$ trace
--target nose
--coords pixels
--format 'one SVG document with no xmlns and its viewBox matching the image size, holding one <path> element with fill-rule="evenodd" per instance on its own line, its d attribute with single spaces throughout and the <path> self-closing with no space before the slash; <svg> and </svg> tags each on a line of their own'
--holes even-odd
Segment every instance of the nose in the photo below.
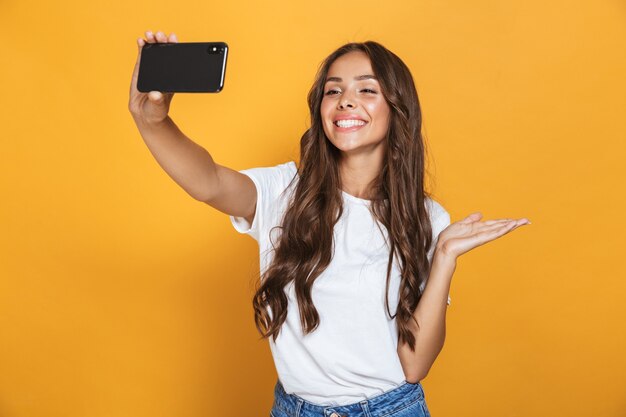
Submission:
<svg viewBox="0 0 626 417">
<path fill-rule="evenodd" d="M 344 94 L 338 102 L 338 107 L 339 109 L 350 108 L 354 108 L 355 106 L 355 102 L 352 98 L 347 95 Z"/>
<path fill-rule="evenodd" d="M 337 106 L 341 109 L 346 108 L 353 108 L 354 106 L 350 101 L 346 100 L 342 100 L 339 104 L 339 106 Z"/>
</svg>

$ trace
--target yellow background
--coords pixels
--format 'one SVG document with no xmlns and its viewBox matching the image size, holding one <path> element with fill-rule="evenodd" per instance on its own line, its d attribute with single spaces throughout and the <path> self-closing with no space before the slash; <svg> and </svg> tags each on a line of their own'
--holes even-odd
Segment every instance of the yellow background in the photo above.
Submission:
<svg viewBox="0 0 626 417">
<path fill-rule="evenodd" d="M 155 1 L 95 2 L 85 1 L 35 2 L 4 0 L 0 3 L 0 68 L 2 144 L 0 158 L 0 417 L 268 416 L 276 375 L 267 341 L 260 340 L 253 323 L 252 284 L 258 273 L 257 244 L 233 229 L 226 215 L 190 197 L 160 168 L 141 139 L 127 107 L 129 82 L 137 54 L 136 40 L 145 30 L 175 32 L 181 42 L 225 41 L 231 46 L 224 89 L 220 94 L 175 95 L 170 115 L 187 135 L 209 151 L 217 162 L 235 169 L 273 165 L 299 157 L 299 138 L 308 125 L 306 94 L 321 60 L 345 41 L 377 40 L 399 55 L 412 70 L 422 102 L 432 191 L 455 221 L 478 209 L 488 218 L 528 217 L 532 223 L 461 257 L 452 284 L 446 345 L 423 384 L 431 414 L 436 417 L 479 416 L 626 416 L 626 318 L 624 258 L 626 99 L 626 4 L 622 1 L 338 1 L 188 2 Z"/>
</svg>

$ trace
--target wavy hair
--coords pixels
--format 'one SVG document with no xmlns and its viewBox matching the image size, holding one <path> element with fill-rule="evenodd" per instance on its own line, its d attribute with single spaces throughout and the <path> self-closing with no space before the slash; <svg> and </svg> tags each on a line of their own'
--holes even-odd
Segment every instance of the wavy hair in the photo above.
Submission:
<svg viewBox="0 0 626 417">
<path fill-rule="evenodd" d="M 362 51 L 369 57 L 374 74 L 379 81 L 382 93 L 390 108 L 390 115 L 383 167 L 370 186 L 372 196 L 370 210 L 375 219 L 387 229 L 389 256 L 386 283 L 386 309 L 389 317 L 396 320 L 400 343 L 406 342 L 414 352 L 415 338 L 410 325 L 411 319 L 419 326 L 413 315 L 422 294 L 419 287 L 428 277 L 430 270 L 427 254 L 432 244 L 432 231 L 424 200 L 430 196 L 424 189 L 424 146 L 421 130 L 422 117 L 418 96 L 410 70 L 399 57 L 377 42 L 367 41 L 360 43 L 347 43 L 330 54 L 320 65 L 313 85 L 308 94 L 311 124 L 300 140 L 300 162 L 298 168 L 298 181 L 282 220 L 281 230 L 271 263 L 262 275 L 253 298 L 255 325 L 263 338 L 273 337 L 275 341 L 287 316 L 288 299 L 284 289 L 288 283 L 293 282 L 303 333 L 308 334 L 318 327 L 320 319 L 311 297 L 311 291 L 314 281 L 330 264 L 334 250 L 333 229 L 343 212 L 342 188 L 339 167 L 340 151 L 328 140 L 323 129 L 320 107 L 329 68 L 336 59 L 349 52 Z M 394 254 L 399 263 L 401 274 L 398 306 L 393 317 L 389 309 L 388 292 Z"/>
</svg>

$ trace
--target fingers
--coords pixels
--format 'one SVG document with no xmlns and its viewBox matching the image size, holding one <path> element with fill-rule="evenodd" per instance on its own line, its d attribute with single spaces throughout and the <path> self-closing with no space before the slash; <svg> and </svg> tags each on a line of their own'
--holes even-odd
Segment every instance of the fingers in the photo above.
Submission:
<svg viewBox="0 0 626 417">
<path fill-rule="evenodd" d="M 154 33 L 151 31 L 145 31 L 145 41 L 142 37 L 137 39 L 137 43 L 139 51 L 135 66 L 131 83 L 131 93 L 136 90 L 136 87 L 138 75 L 138 70 L 140 66 L 141 54 L 141 50 L 146 43 L 166 43 L 168 42 L 177 43 L 178 39 L 176 33 L 171 33 L 168 38 L 161 30 Z M 149 98 L 158 103 L 162 98 L 162 93 L 158 92 L 152 92 L 153 93 Z M 174 93 L 166 94 L 168 99 L 171 99 Z"/>
<path fill-rule="evenodd" d="M 177 35 L 175 33 L 171 33 L 168 38 L 162 31 L 157 31 L 156 34 L 153 34 L 152 31 L 146 31 L 145 34 L 146 39 L 140 38 L 137 39 L 137 43 L 140 50 L 147 43 L 166 43 L 168 42 L 177 43 L 178 41 Z"/>
<path fill-rule="evenodd" d="M 521 218 L 523 219 L 511 219 L 494 221 L 494 223 L 485 226 L 490 230 L 494 228 L 513 226 L 514 228 L 525 225 L 530 224 L 529 220 L 525 218 Z"/>
<path fill-rule="evenodd" d="M 517 222 L 521 225 L 527 224 L 531 224 L 531 222 L 526 218 L 514 219 L 508 218 L 504 218 L 506 219 L 496 219 L 488 220 L 481 222 L 480 222 L 476 224 L 485 225 L 492 225 L 501 224 L 509 222 Z"/>
<path fill-rule="evenodd" d="M 146 31 L 145 33 L 146 41 L 149 43 L 156 43 L 156 40 L 153 33 L 150 31 Z"/>
<path fill-rule="evenodd" d="M 479 231 L 479 232 L 472 236 L 472 240 L 475 242 L 474 247 L 479 246 L 496 239 L 509 232 L 515 228 L 515 222 L 507 222 L 502 224 L 489 226 L 486 228 Z"/>
<path fill-rule="evenodd" d="M 527 218 L 522 218 L 518 219 L 507 219 L 499 220 L 496 222 L 503 223 L 510 223 L 508 222 L 515 224 L 516 226 L 520 226 L 528 224 L 532 224 L 531 223 Z"/>
<path fill-rule="evenodd" d="M 519 227 L 528 223 L 527 219 L 518 219 L 520 220 L 511 219 L 509 220 L 497 220 L 490 224 L 482 223 L 478 222 L 473 224 L 472 234 L 475 239 L 483 244 L 487 242 L 498 238 L 505 234 L 506 234 Z"/>
<path fill-rule="evenodd" d="M 489 225 L 500 224 L 509 222 L 513 220 L 514 219 L 492 219 L 494 220 L 489 220 L 482 222 L 482 224 Z"/>
<path fill-rule="evenodd" d="M 161 31 L 157 31 L 154 35 L 151 31 L 147 31 L 145 32 L 146 38 L 148 43 L 161 43 L 174 42 L 178 42 L 177 36 L 173 33 L 168 37 Z"/>
<path fill-rule="evenodd" d="M 527 222 L 521 221 L 527 219 L 523 219 L 517 220 L 513 219 L 513 220 L 503 222 L 489 226 L 486 226 L 484 230 L 481 230 L 479 234 L 490 238 L 490 240 L 494 239 L 507 233 L 523 225 L 530 224 L 526 221 Z"/>
<path fill-rule="evenodd" d="M 135 92 L 135 95 L 138 91 L 137 90 L 137 81 L 140 64 L 141 56 L 141 51 L 144 44 L 145 46 L 145 41 L 141 38 L 137 38 L 138 51 L 139 49 L 138 54 L 136 62 L 131 79 L 131 84 L 130 91 L 131 97 Z"/>
<path fill-rule="evenodd" d="M 500 221 L 495 223 L 489 224 L 480 224 L 480 225 L 478 229 L 479 232 L 496 230 L 501 228 L 503 227 L 507 227 L 514 224 L 514 222 L 510 220 L 506 221 Z"/>
<path fill-rule="evenodd" d="M 510 232 L 519 226 L 515 220 L 508 222 L 498 227 L 491 232 L 496 232 L 496 236 L 500 236 Z"/>
</svg>

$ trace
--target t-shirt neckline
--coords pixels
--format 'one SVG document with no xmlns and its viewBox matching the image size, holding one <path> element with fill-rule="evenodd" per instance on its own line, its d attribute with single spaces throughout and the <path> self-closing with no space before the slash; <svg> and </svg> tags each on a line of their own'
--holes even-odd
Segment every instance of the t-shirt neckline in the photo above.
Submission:
<svg viewBox="0 0 626 417">
<path fill-rule="evenodd" d="M 370 200 L 359 198 L 348 193 L 343 190 L 341 190 L 344 197 L 349 201 L 350 201 L 365 205 L 369 205 L 371 204 L 371 200 Z"/>
<path fill-rule="evenodd" d="M 372 204 L 372 200 L 365 199 L 359 198 L 348 193 L 343 190 L 341 190 L 345 200 L 363 205 L 369 206 Z M 384 200 L 387 201 L 387 199 Z"/>
</svg>

